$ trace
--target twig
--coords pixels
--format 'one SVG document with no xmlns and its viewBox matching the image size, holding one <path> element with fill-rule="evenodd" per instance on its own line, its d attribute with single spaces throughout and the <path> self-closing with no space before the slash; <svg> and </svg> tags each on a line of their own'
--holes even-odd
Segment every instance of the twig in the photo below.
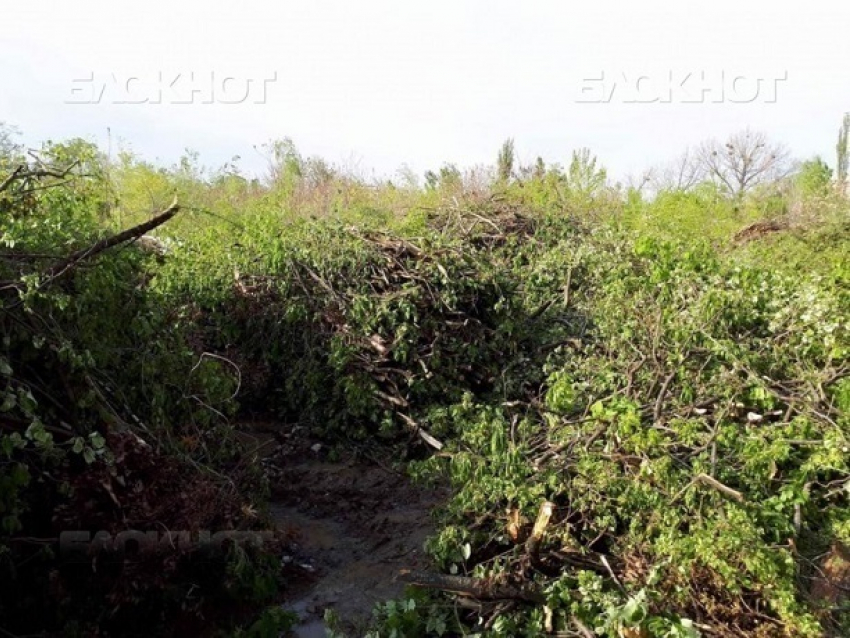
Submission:
<svg viewBox="0 0 850 638">
<path fill-rule="evenodd" d="M 19 165 L 0 185 L 0 193 L 8 189 L 15 180 L 22 179 L 28 179 L 48 177 L 53 177 L 59 179 L 64 179 L 72 169 L 79 165 L 80 161 L 79 159 L 73 162 L 64 169 L 60 171 L 43 168 L 38 168 L 28 169 L 26 164 Z"/>
<path fill-rule="evenodd" d="M 236 388 L 228 400 L 232 400 L 236 398 L 241 390 L 242 380 L 242 373 L 240 367 L 234 362 L 226 357 L 210 352 L 202 352 L 197 362 L 190 371 L 187 377 L 187 387 L 189 381 L 194 373 L 200 366 L 204 359 L 207 357 L 211 358 L 230 364 L 237 374 L 237 386 Z M 184 398 L 186 395 L 185 390 L 184 392 Z"/>
<path fill-rule="evenodd" d="M 571 621 L 583 638 L 595 638 L 595 634 L 580 620 L 576 616 L 571 617 Z"/>
<path fill-rule="evenodd" d="M 619 579 L 618 579 L 609 562 L 604 554 L 599 554 L 600 560 L 615 583 L 624 594 L 626 591 Z"/>
<path fill-rule="evenodd" d="M 690 454 L 691 457 L 696 456 L 713 446 L 719 433 L 721 422 L 726 416 L 729 411 L 730 407 L 727 403 L 715 416 L 714 419 L 714 425 L 711 434 L 706 442 L 693 450 Z"/>
<path fill-rule="evenodd" d="M 653 416 L 653 423 L 657 423 L 660 419 L 661 414 L 665 398 L 670 384 L 676 375 L 677 372 L 674 370 L 664 379 L 655 404 Z"/>
<path fill-rule="evenodd" d="M 697 483 L 701 483 L 710 487 L 718 491 L 740 503 L 744 503 L 745 499 L 742 493 L 725 485 L 707 474 L 701 473 L 692 480 L 678 493 L 674 497 L 670 503 L 674 503 L 691 487 Z"/>
</svg>

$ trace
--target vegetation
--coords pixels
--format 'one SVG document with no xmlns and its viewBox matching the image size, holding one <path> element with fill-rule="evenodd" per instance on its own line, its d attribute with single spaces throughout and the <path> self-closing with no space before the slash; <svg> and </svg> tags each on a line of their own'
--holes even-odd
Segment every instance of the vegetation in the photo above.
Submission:
<svg viewBox="0 0 850 638">
<path fill-rule="evenodd" d="M 357 439 L 392 448 L 415 479 L 452 485 L 452 499 L 437 513 L 441 530 L 428 542 L 435 572 L 410 575 L 410 596 L 378 606 L 371 636 L 481 635 L 494 636 L 847 636 L 850 580 L 850 267 L 848 255 L 848 200 L 820 157 L 792 166 L 781 147 L 750 131 L 731 138 L 725 153 L 712 154 L 709 143 L 631 189 L 611 184 L 599 161 L 586 148 L 573 153 L 568 164 L 518 165 L 513 139 L 503 144 L 493 169 L 463 172 L 450 164 L 427 174 L 422 189 L 413 176 L 374 185 L 300 152 L 289 139 L 269 144 L 266 180 L 245 178 L 233 165 L 206 170 L 192 154 L 170 169 L 150 165 L 127 152 L 110 159 L 80 139 L 25 153 L 9 130 L 0 137 L 0 309 L 2 396 L 0 416 L 0 629 L 15 634 L 72 627 L 85 636 L 100 628 L 127 635 L 140 618 L 178 632 L 210 621 L 252 636 L 278 635 L 293 619 L 274 609 L 247 623 L 240 610 L 271 600 L 281 582 L 275 543 L 231 545 L 211 558 L 192 546 L 127 556 L 102 553 L 83 563 L 65 560 L 56 539 L 66 530 L 264 530 L 268 481 L 236 435 L 241 416 L 259 413 L 302 426 L 340 446 Z M 455 604 L 462 591 L 476 593 L 477 606 Z M 141 233 L 151 211 L 166 212 Z"/>
<path fill-rule="evenodd" d="M 843 118 L 836 147 L 837 157 L 837 175 L 839 184 L 846 187 L 846 183 L 848 172 L 848 163 L 850 163 L 850 149 L 848 149 L 848 134 L 850 134 L 850 113 L 846 113 Z"/>
</svg>

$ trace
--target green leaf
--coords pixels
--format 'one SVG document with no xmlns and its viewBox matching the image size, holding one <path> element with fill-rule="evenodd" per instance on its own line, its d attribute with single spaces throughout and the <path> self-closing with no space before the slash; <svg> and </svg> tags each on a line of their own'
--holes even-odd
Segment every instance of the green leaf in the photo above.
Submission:
<svg viewBox="0 0 850 638">
<path fill-rule="evenodd" d="M 90 434 L 91 444 L 95 450 L 102 450 L 105 444 L 105 441 L 102 435 L 97 432 L 93 432 L 95 433 Z"/>
<path fill-rule="evenodd" d="M 17 398 L 15 394 L 11 392 L 7 392 L 4 396 L 3 402 L 0 406 L 0 411 L 7 412 L 11 410 L 16 407 L 17 403 Z"/>
</svg>

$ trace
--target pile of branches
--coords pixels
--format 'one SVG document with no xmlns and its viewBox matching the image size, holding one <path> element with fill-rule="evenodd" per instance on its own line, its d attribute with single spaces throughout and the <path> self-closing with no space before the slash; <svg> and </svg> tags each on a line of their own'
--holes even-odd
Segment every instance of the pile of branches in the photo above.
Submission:
<svg viewBox="0 0 850 638">
<path fill-rule="evenodd" d="M 534 216 L 522 210 L 518 205 L 499 195 L 491 195 L 482 201 L 457 203 L 428 210 L 429 216 L 429 225 L 444 235 L 463 239 L 467 244 L 477 249 L 490 249 L 501 246 L 512 240 L 527 241 L 533 238 L 539 222 Z"/>
<path fill-rule="evenodd" d="M 682 617 L 707 636 L 811 635 L 840 626 L 840 611 L 846 605 L 845 550 L 836 533 L 846 526 L 848 471 L 846 458 L 848 389 L 846 296 L 817 279 L 803 283 L 772 272 L 728 266 L 706 248 L 670 245 L 645 237 L 636 242 L 604 229 L 584 234 L 569 222 L 525 215 L 491 201 L 489 211 L 460 207 L 436 210 L 419 238 L 324 224 L 313 228 L 322 241 L 299 235 L 273 268 L 242 263 L 223 306 L 204 309 L 206 347 L 264 368 L 256 396 L 281 396 L 284 415 L 335 435 L 413 434 L 440 453 L 424 463 L 439 476 L 454 478 L 456 494 L 448 506 L 446 536 L 433 542 L 439 560 L 458 574 L 405 574 L 409 582 L 450 592 L 488 629 L 512 616 L 524 631 L 543 610 L 544 628 L 586 636 L 603 621 L 611 635 L 648 636 L 650 619 L 669 632 Z"/>
<path fill-rule="evenodd" d="M 597 617 L 609 617 L 608 632 L 649 637 L 647 617 L 684 617 L 705 636 L 844 635 L 850 588 L 850 551 L 836 532 L 850 502 L 850 471 L 847 466 L 850 367 L 845 356 L 848 336 L 840 318 L 847 298 L 829 287 L 813 293 L 798 281 L 759 271 L 726 270 L 708 255 L 688 255 L 666 246 L 636 257 L 616 242 L 586 247 L 585 279 L 570 300 L 594 319 L 591 331 L 565 340 L 545 364 L 555 372 L 533 398 L 477 407 L 498 451 L 476 449 L 477 434 L 461 431 L 445 455 L 460 477 L 451 521 L 464 530 L 471 547 L 462 564 L 476 576 L 406 575 L 410 582 L 454 593 L 488 629 L 503 615 L 543 606 L 546 632 L 569 631 L 573 635 L 591 635 Z M 583 600 L 579 594 L 581 573 L 595 573 L 622 609 L 644 609 L 637 619 Z M 561 593 L 566 589 L 586 615 L 563 616 Z M 528 498 L 538 490 L 547 496 L 536 517 Z M 510 479 L 489 468 L 516 462 Z M 467 503 L 483 501 L 488 505 L 471 512 Z"/>
<path fill-rule="evenodd" d="M 134 621 L 150 629 L 173 618 L 207 613 L 211 605 L 227 598 L 236 579 L 227 577 L 227 553 L 210 558 L 197 543 L 200 534 L 227 530 L 263 528 L 251 498 L 261 488 L 257 472 L 241 463 L 239 450 L 225 423 L 191 400 L 192 384 L 183 392 L 172 390 L 172 378 L 191 378 L 191 362 L 171 353 L 187 350 L 182 337 L 168 328 L 167 313 L 145 296 L 147 256 L 133 243 L 174 217 L 180 209 L 176 201 L 144 223 L 114 234 L 104 234 L 90 219 L 104 187 L 82 170 L 79 160 L 60 167 L 46 158 L 36 155 L 0 180 L 0 208 L 3 212 L 0 263 L 0 327 L 4 345 L 0 357 L 0 517 L 3 523 L 0 533 L 0 633 L 51 631 L 73 622 L 79 627 L 100 626 L 123 634 Z M 123 532 L 190 534 L 196 543 L 161 543 L 130 558 L 113 543 L 86 545 L 70 559 L 67 534 L 115 537 Z M 132 373 L 147 356 L 162 366 L 144 383 Z M 169 414 L 167 419 L 144 398 L 148 390 Z M 164 331 L 158 339 L 134 331 L 157 325 Z M 207 424 L 201 430 L 193 421 Z"/>
<path fill-rule="evenodd" d="M 323 315 L 325 328 L 352 352 L 342 373 L 358 379 L 366 379 L 376 403 L 417 431 L 426 443 L 439 449 L 442 445 L 418 426 L 409 413 L 414 409 L 456 394 L 461 388 L 484 394 L 491 390 L 498 374 L 498 363 L 504 347 L 498 331 L 500 317 L 493 310 L 500 298 L 511 294 L 506 284 L 482 276 L 480 263 L 456 247 L 436 248 L 426 251 L 412 241 L 376 233 L 357 233 L 357 237 L 377 257 L 365 269 L 360 283 L 376 312 L 388 311 L 385 320 L 369 326 L 352 325 L 351 310 L 361 292 L 353 295 L 343 289 L 333 289 L 329 282 L 318 279 L 320 286 L 331 293 L 333 302 Z M 301 268 L 312 278 L 314 274 L 302 263 Z"/>
<path fill-rule="evenodd" d="M 280 391 L 281 379 L 291 378 L 294 365 L 301 380 L 317 384 L 307 391 L 283 380 L 291 395 L 315 395 L 317 399 L 301 401 L 302 411 L 291 416 L 297 419 L 315 419 L 318 413 L 328 415 L 326 421 L 346 425 L 391 422 L 438 450 L 443 443 L 422 428 L 418 416 L 430 406 L 460 399 L 465 391 L 482 396 L 495 390 L 506 359 L 517 355 L 527 337 L 522 308 L 515 304 L 518 286 L 497 248 L 509 237 L 531 232 L 532 222 L 517 214 L 488 218 L 478 215 L 456 221 L 471 224 L 463 238 L 446 236 L 450 229 L 430 230 L 422 237 L 403 237 L 372 230 L 341 226 L 335 239 L 355 261 L 345 264 L 331 263 L 318 251 L 290 257 L 279 274 L 236 274 L 230 305 L 220 313 L 245 327 L 245 339 L 264 334 L 263 350 L 275 352 L 274 357 L 254 356 L 256 351 L 244 342 L 218 343 L 221 351 L 248 371 L 243 377 L 244 397 L 269 397 Z M 281 316 L 298 314 L 297 322 L 281 334 Z M 312 358 L 319 373 L 305 372 L 301 366 Z M 214 340 L 220 331 L 214 322 L 205 337 Z M 252 381 L 269 384 L 262 388 L 252 387 Z M 450 223 L 441 215 L 435 224 Z M 474 246 L 469 243 L 471 235 L 478 237 Z"/>
</svg>

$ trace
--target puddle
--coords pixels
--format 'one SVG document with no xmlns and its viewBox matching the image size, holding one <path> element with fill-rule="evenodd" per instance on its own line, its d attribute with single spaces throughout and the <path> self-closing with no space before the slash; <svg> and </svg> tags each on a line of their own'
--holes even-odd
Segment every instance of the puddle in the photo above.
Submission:
<svg viewBox="0 0 850 638">
<path fill-rule="evenodd" d="M 326 638 L 328 634 L 325 624 L 321 621 L 310 621 L 295 628 L 291 635 L 295 638 Z"/>
<path fill-rule="evenodd" d="M 327 629 L 323 620 L 311 619 L 312 615 L 308 610 L 308 605 L 307 601 L 297 601 L 284 606 L 288 609 L 295 612 L 302 618 L 306 620 L 297 626 L 290 634 L 291 638 L 327 638 Z"/>
</svg>

